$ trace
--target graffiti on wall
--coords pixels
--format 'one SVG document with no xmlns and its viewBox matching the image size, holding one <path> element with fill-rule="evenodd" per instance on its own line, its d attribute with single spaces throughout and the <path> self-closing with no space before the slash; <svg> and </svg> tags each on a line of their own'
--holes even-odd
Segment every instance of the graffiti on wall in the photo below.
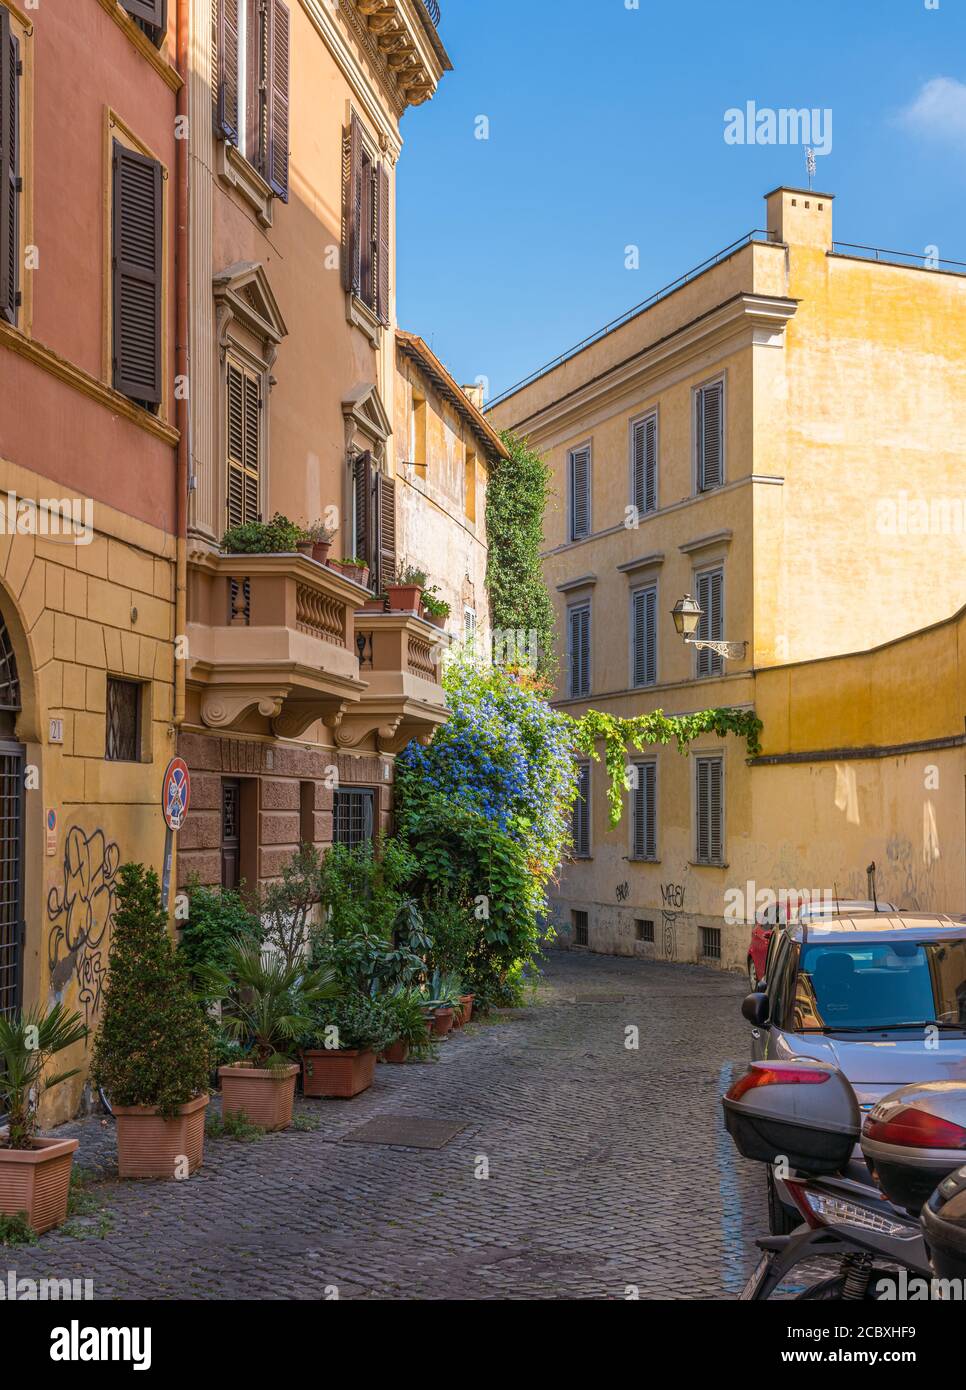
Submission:
<svg viewBox="0 0 966 1390">
<path fill-rule="evenodd" d="M 114 909 L 116 894 L 115 879 L 120 859 L 118 844 L 108 840 L 101 828 L 86 834 L 80 827 L 71 827 L 65 839 L 62 884 L 51 888 L 47 901 L 47 914 L 51 927 L 48 943 L 48 962 L 52 992 L 60 996 L 73 976 L 78 984 L 78 1004 L 83 1007 L 88 1026 L 98 1014 L 107 967 L 105 940 Z"/>
</svg>

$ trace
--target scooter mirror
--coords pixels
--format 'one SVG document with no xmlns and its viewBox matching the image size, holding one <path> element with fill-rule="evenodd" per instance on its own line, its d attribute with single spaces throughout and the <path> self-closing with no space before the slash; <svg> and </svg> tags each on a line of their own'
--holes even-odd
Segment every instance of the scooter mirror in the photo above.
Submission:
<svg viewBox="0 0 966 1390">
<path fill-rule="evenodd" d="M 750 993 L 744 1000 L 742 1006 L 742 1012 L 745 1019 L 754 1027 L 764 1027 L 769 1016 L 769 1003 L 768 996 L 763 993 Z"/>
</svg>

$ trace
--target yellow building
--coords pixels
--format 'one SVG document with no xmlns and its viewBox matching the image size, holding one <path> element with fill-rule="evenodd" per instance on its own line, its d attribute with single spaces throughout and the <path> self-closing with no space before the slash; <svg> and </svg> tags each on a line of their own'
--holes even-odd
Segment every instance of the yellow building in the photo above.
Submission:
<svg viewBox="0 0 966 1390">
<path fill-rule="evenodd" d="M 527 437 L 553 466 L 556 500 L 546 519 L 545 576 L 556 603 L 561 661 L 560 706 L 577 715 L 590 705 L 625 717 L 660 708 L 677 715 L 715 706 L 754 707 L 764 722 L 764 762 L 750 767 L 737 740 L 699 739 L 686 760 L 671 748 L 633 756 L 635 786 L 620 828 L 608 830 L 603 767 L 587 766 L 587 802 L 577 811 L 575 859 L 563 869 L 555 905 L 559 924 L 591 948 L 744 965 L 753 902 L 736 917 L 737 894 L 748 889 L 866 892 L 866 867 L 875 860 L 878 895 L 925 908 L 963 910 L 963 774 L 943 766 L 944 792 L 913 796 L 914 768 L 889 759 L 918 758 L 919 737 L 900 730 L 924 720 L 955 765 L 962 732 L 962 688 L 911 672 L 891 690 L 932 713 L 881 709 L 880 672 L 901 668 L 921 639 L 848 658 L 944 620 L 962 606 L 966 312 L 966 277 L 936 267 L 896 261 L 833 242 L 831 194 L 780 187 L 766 197 L 766 232 L 748 234 L 607 332 L 494 403 L 490 419 Z M 734 660 L 687 647 L 674 630 L 669 611 L 688 592 L 705 610 L 698 636 L 742 644 Z M 929 853 L 920 841 L 935 817 Z"/>
</svg>

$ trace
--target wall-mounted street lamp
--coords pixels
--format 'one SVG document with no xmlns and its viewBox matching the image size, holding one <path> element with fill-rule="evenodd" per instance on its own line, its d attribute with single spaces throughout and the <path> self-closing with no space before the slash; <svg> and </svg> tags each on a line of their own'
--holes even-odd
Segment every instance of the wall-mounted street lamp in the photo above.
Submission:
<svg viewBox="0 0 966 1390">
<path fill-rule="evenodd" d="M 691 594 L 687 594 L 679 600 L 671 611 L 677 633 L 682 636 L 685 644 L 698 649 L 709 649 L 723 658 L 738 660 L 744 656 L 747 643 L 721 640 L 701 639 L 697 637 L 697 630 L 704 611 L 696 599 Z"/>
</svg>

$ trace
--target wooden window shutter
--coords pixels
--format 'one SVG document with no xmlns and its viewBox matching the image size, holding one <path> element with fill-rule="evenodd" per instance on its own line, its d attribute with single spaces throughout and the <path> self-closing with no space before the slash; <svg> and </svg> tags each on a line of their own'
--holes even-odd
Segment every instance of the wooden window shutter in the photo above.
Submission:
<svg viewBox="0 0 966 1390">
<path fill-rule="evenodd" d="M 633 842 L 633 854 L 636 859 L 656 859 L 656 764 L 652 762 L 635 764 L 636 782 L 634 791 Z"/>
<path fill-rule="evenodd" d="M 354 510 L 352 543 L 354 555 L 367 561 L 373 568 L 374 560 L 372 537 L 374 514 L 374 494 L 375 480 L 371 454 L 367 452 L 357 457 L 353 465 L 353 488 Z"/>
<path fill-rule="evenodd" d="M 698 488 L 703 491 L 721 486 L 723 479 L 723 425 L 724 383 L 720 381 L 699 389 L 696 395 L 696 431 Z"/>
<path fill-rule="evenodd" d="M 166 35 L 167 27 L 167 0 L 122 0 L 123 7 L 131 17 L 142 21 L 144 25 L 152 31 L 151 36 L 156 45 L 160 47 Z"/>
<path fill-rule="evenodd" d="M 699 862 L 720 862 L 723 858 L 723 761 L 718 757 L 696 759 L 697 814 L 696 839 L 696 856 Z"/>
<path fill-rule="evenodd" d="M 590 812 L 591 770 L 589 764 L 581 763 L 578 767 L 577 795 L 573 805 L 572 822 L 573 853 L 579 857 L 587 857 L 590 853 Z"/>
<path fill-rule="evenodd" d="M 267 19 L 268 58 L 267 63 L 267 133 L 264 174 L 267 182 L 278 197 L 287 203 L 289 192 L 290 88 L 290 48 L 291 16 L 287 5 L 281 0 L 269 0 Z"/>
<path fill-rule="evenodd" d="M 393 582 L 396 571 L 396 527 L 395 504 L 395 480 L 380 472 L 377 477 L 378 552 L 376 558 L 377 562 L 374 568 L 374 581 L 377 592 L 384 592 L 388 584 Z"/>
<path fill-rule="evenodd" d="M 227 412 L 226 425 L 227 449 L 227 525 L 231 527 L 257 520 L 259 516 L 259 479 L 261 470 L 260 439 L 261 386 L 258 377 L 229 359 L 227 366 L 226 393 Z"/>
<path fill-rule="evenodd" d="M 386 165 L 380 162 L 377 172 L 376 203 L 376 299 L 375 312 L 380 322 L 388 326 L 390 319 L 390 211 L 390 182 Z"/>
<path fill-rule="evenodd" d="M 651 586 L 635 592 L 633 596 L 633 682 L 635 686 L 653 684 L 657 678 L 657 587 Z"/>
<path fill-rule="evenodd" d="M 700 574 L 697 579 L 697 599 L 704 613 L 698 624 L 697 637 L 702 640 L 723 640 L 723 570 L 717 569 Z M 700 649 L 697 654 L 697 675 L 704 676 L 721 674 L 724 668 L 724 662 L 721 656 L 707 649 Z"/>
<path fill-rule="evenodd" d="M 647 513 L 656 510 L 657 472 L 657 418 L 655 414 L 635 424 L 633 432 L 633 504 L 639 513 Z"/>
<path fill-rule="evenodd" d="M 352 112 L 349 128 L 344 131 L 342 179 L 342 272 L 343 288 L 348 292 L 359 294 L 361 286 L 361 262 L 359 238 L 362 150 L 362 128 L 358 117 Z"/>
<path fill-rule="evenodd" d="M 587 536 L 590 530 L 590 473 L 591 459 L 589 447 L 573 450 L 570 456 L 571 531 L 571 539 L 575 540 Z"/>
<path fill-rule="evenodd" d="M 19 87 L 20 66 L 19 43 L 11 28 L 9 13 L 0 7 L 0 317 L 15 324 L 20 300 L 20 273 L 19 225 L 20 215 L 19 135 L 20 110 Z"/>
<path fill-rule="evenodd" d="M 239 5 L 245 0 L 214 0 L 217 7 L 213 82 L 216 95 L 216 129 L 223 137 L 236 144 L 239 140 Z"/>
<path fill-rule="evenodd" d="M 582 696 L 590 693 L 590 610 L 587 605 L 569 609 L 570 683 L 572 696 Z"/>
<path fill-rule="evenodd" d="M 147 406 L 159 406 L 161 399 L 162 170 L 157 162 L 114 141 L 113 150 L 113 387 L 129 398 Z"/>
</svg>

